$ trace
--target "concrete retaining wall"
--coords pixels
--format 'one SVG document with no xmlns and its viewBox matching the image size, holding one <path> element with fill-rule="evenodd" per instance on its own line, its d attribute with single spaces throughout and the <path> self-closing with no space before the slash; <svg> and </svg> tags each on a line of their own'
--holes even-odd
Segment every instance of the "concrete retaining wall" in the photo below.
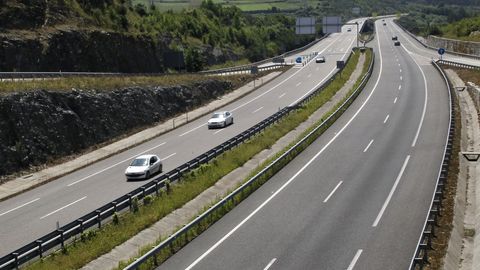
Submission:
<svg viewBox="0 0 480 270">
<path fill-rule="evenodd" d="M 480 111 L 480 86 L 478 86 L 475 84 L 471 82 L 468 82 L 467 85 L 467 89 L 470 95 L 474 102 L 477 111 Z"/>
<path fill-rule="evenodd" d="M 475 55 L 480 56 L 480 42 L 470 42 L 444 38 L 439 37 L 431 35 L 427 37 L 426 42 L 429 46 L 440 48 L 444 48 L 448 51 L 452 51 L 455 52 Z"/>
</svg>

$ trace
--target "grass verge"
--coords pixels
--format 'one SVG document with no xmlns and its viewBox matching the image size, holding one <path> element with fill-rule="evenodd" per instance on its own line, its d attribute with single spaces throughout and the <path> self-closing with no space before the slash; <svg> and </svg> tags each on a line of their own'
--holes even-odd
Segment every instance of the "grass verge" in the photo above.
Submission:
<svg viewBox="0 0 480 270">
<path fill-rule="evenodd" d="M 442 203 L 440 209 L 436 227 L 435 228 L 435 237 L 432 238 L 432 249 L 428 249 L 428 264 L 425 265 L 424 269 L 441 269 L 443 265 L 453 225 L 453 221 L 456 191 L 459 174 L 459 158 L 461 134 L 462 124 L 461 119 L 461 115 L 457 97 L 455 93 L 452 93 L 453 114 L 452 115 L 455 119 L 455 133 L 452 148 L 451 162 L 449 168 Z"/>
<path fill-rule="evenodd" d="M 29 265 L 26 269 L 74 269 L 79 268 L 98 257 L 106 253 L 144 229 L 150 226 L 160 219 L 183 205 L 214 184 L 221 178 L 236 168 L 242 165 L 255 155 L 264 149 L 271 147 L 276 141 L 304 121 L 317 109 L 329 100 L 346 82 L 357 65 L 359 53 L 355 53 L 351 58 L 343 71 L 342 76 L 338 76 L 331 84 L 305 106 L 298 110 L 294 111 L 276 124 L 267 129 L 262 133 L 254 137 L 247 142 L 225 153 L 208 164 L 203 165 L 199 168 L 187 174 L 176 185 L 169 185 L 169 189 L 160 193 L 158 197 L 147 196 L 147 200 L 143 200 L 144 206 L 115 218 L 114 222 L 105 225 L 99 230 L 80 236 L 73 244 L 66 247 L 61 251 Z M 199 225 L 198 231 L 187 234 L 185 240 L 194 237 L 216 220 L 212 215 L 212 220 Z M 229 209 L 226 209 L 214 216 L 218 218 L 225 212 Z M 180 241 L 177 246 L 181 246 Z"/>
<path fill-rule="evenodd" d="M 94 89 L 100 91 L 110 91 L 127 87 L 171 86 L 178 85 L 190 85 L 199 82 L 214 79 L 224 81 L 226 80 L 232 82 L 234 88 L 239 87 L 256 77 L 264 75 L 277 70 L 273 70 L 253 75 L 247 74 L 224 76 L 217 76 L 194 74 L 173 74 L 153 76 L 138 76 L 120 77 L 116 76 L 108 77 L 72 77 L 28 80 L 10 81 L 4 81 L 0 83 L 0 94 L 4 95 L 15 92 L 26 92 L 41 89 L 47 89 L 50 91 L 70 91 L 74 89 L 80 89 L 87 90 Z"/>
</svg>

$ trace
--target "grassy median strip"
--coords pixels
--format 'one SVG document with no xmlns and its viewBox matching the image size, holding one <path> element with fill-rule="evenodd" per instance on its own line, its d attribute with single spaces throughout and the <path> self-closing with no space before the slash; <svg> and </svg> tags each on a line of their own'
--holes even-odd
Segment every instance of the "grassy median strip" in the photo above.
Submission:
<svg viewBox="0 0 480 270">
<path fill-rule="evenodd" d="M 34 263 L 26 268 L 31 269 L 76 269 L 112 250 L 115 246 L 119 245 L 183 205 L 217 182 L 221 178 L 242 165 L 262 150 L 270 147 L 280 138 L 292 130 L 304 121 L 315 111 L 333 97 L 338 90 L 344 85 L 357 65 L 359 54 L 355 53 L 351 58 L 342 72 L 342 76 L 338 76 L 334 81 L 304 107 L 294 111 L 280 121 L 243 144 L 223 154 L 208 164 L 204 164 L 199 168 L 187 174 L 174 185 L 169 185 L 167 190 L 161 192 L 159 196 L 148 196 L 143 199 L 143 206 L 139 207 L 134 205 L 132 212 L 128 212 L 119 216 L 115 215 L 112 222 L 103 226 L 98 230 L 86 232 L 70 245 L 63 250 Z M 210 225 L 212 223 L 207 222 L 200 225 L 198 233 Z M 197 234 L 193 232 L 185 238 L 193 238 Z M 216 218 L 220 217 L 223 213 L 219 213 Z"/>
<path fill-rule="evenodd" d="M 269 171 L 256 180 L 254 183 L 245 189 L 239 194 L 209 215 L 207 219 L 202 221 L 198 224 L 186 232 L 183 236 L 176 239 L 169 247 L 162 250 L 154 257 L 149 259 L 141 265 L 138 269 L 154 269 L 205 230 L 227 213 L 272 177 L 277 172 L 293 159 L 317 138 L 337 119 L 341 116 L 341 113 L 336 115 L 333 120 L 316 131 L 315 135 L 311 137 L 308 141 L 296 149 L 285 159 L 278 163 Z M 366 73 L 372 60 L 372 52 L 368 49 L 361 75 L 345 97 L 334 106 L 323 118 L 301 134 L 295 141 L 291 143 L 281 151 L 274 156 L 264 162 L 246 177 L 244 183 L 270 164 L 288 150 L 319 125 L 322 124 L 323 120 L 333 114 L 348 98 L 356 89 L 360 84 L 363 77 Z M 135 260 L 134 258 L 120 263 L 117 269 L 120 270 Z M 140 255 L 147 253 L 152 248 L 146 247 L 141 250 Z M 314 102 L 309 102 L 307 107 L 314 104 Z M 156 243 L 159 244 L 164 240 L 160 239 Z M 209 208 L 207 206 L 205 210 Z"/>
</svg>

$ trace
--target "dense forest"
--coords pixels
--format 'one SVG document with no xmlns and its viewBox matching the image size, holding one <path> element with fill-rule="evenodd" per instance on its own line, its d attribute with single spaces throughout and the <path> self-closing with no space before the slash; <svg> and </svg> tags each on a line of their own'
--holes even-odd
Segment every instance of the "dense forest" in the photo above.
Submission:
<svg viewBox="0 0 480 270">
<path fill-rule="evenodd" d="M 433 6 L 414 6 L 417 8 L 410 10 L 407 16 L 403 16 L 398 20 L 402 25 L 410 31 L 418 35 L 426 36 L 430 35 L 443 36 L 451 38 L 469 40 L 479 40 L 480 22 L 480 10 L 478 9 L 455 5 L 448 5 L 440 4 Z"/>
</svg>

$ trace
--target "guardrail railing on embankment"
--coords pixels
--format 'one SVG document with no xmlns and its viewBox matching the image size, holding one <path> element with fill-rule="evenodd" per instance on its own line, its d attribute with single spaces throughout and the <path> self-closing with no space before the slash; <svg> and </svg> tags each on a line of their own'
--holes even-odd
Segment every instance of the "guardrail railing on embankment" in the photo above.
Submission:
<svg viewBox="0 0 480 270">
<path fill-rule="evenodd" d="M 171 182 L 180 178 L 182 174 L 196 168 L 249 139 L 262 131 L 267 127 L 275 123 L 302 104 L 321 91 L 337 76 L 337 72 L 321 86 L 300 101 L 294 106 L 286 107 L 252 127 L 246 130 L 223 143 L 189 161 L 166 173 L 156 178 L 142 186 L 128 193 L 65 225 L 1 258 L 0 259 L 0 269 L 10 269 L 17 268 L 21 265 L 35 258 L 44 256 L 50 251 L 63 247 L 68 243 L 68 240 L 80 235 L 87 230 L 97 227 L 99 228 L 117 212 L 128 209 L 132 209 L 134 199 L 142 199 L 146 196 L 152 194 L 158 194 L 161 188 L 166 186 L 167 181 Z M 347 62 L 351 56 L 351 52 L 349 56 Z"/>
</svg>

